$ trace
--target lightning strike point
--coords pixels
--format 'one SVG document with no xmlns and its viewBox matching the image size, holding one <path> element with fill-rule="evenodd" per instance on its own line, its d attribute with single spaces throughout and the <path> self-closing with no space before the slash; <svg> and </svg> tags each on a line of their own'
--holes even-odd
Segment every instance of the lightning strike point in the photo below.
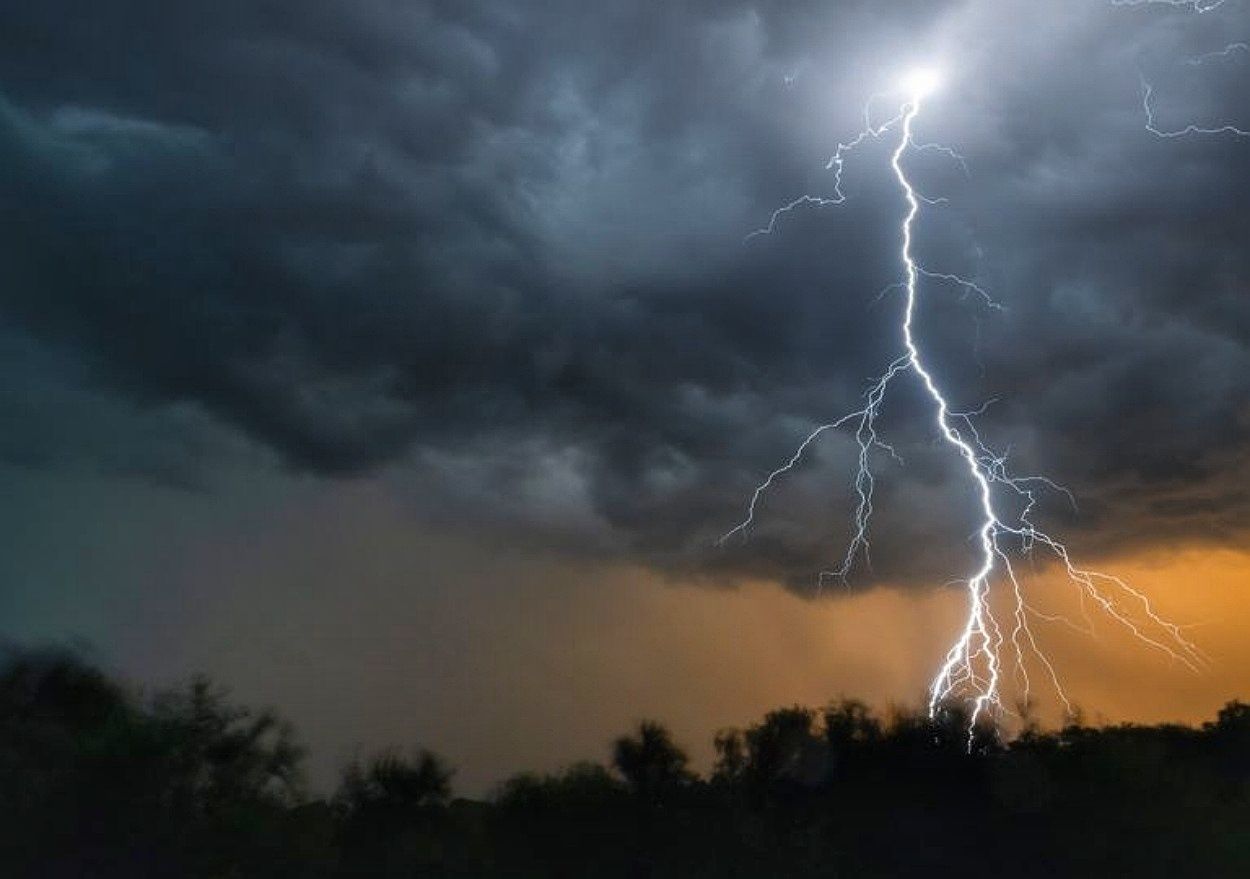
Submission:
<svg viewBox="0 0 1250 879">
<path fill-rule="evenodd" d="M 944 81 L 940 70 L 930 67 L 918 67 L 907 72 L 900 81 L 900 91 L 917 98 L 923 98 L 938 90 Z"/>
</svg>

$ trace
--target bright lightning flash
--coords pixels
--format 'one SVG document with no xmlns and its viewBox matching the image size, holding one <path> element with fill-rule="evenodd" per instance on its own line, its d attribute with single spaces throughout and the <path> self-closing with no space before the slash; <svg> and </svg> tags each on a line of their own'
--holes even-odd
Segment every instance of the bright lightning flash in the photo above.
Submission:
<svg viewBox="0 0 1250 879">
<path fill-rule="evenodd" d="M 1194 671 L 1206 660 L 1176 625 L 1159 616 L 1146 596 L 1118 577 L 1078 566 L 1063 543 L 1037 527 L 1030 517 L 1041 489 L 1066 491 L 1044 477 L 1012 475 L 1007 468 L 1007 456 L 987 448 L 973 420 L 986 409 L 963 413 L 954 409 L 925 359 L 914 318 L 923 281 L 941 281 L 978 294 L 989 306 L 998 306 L 979 286 L 956 275 L 930 271 L 919 264 L 912 249 L 916 224 L 924 205 L 936 202 L 918 193 L 904 164 L 909 152 L 936 148 L 963 163 L 959 155 L 941 145 L 916 143 L 912 133 L 924 100 L 941 86 L 942 76 L 935 68 L 910 70 L 900 81 L 901 102 L 897 115 L 879 126 L 873 126 L 865 109 L 865 127 L 850 143 L 841 145 L 827 166 L 835 171 L 835 197 L 804 196 L 774 213 L 768 226 L 752 234 L 771 234 L 781 215 L 801 205 L 841 204 L 845 199 L 840 189 L 844 158 L 858 144 L 893 133 L 897 139 L 888 162 L 907 206 L 899 227 L 901 280 L 896 286 L 906 294 L 899 325 L 901 350 L 865 393 L 863 407 L 810 432 L 787 462 L 770 473 L 752 493 L 744 520 L 720 538 L 721 545 L 735 535 L 746 535 L 755 521 L 758 503 L 777 479 L 796 467 L 815 440 L 828 431 L 852 426 L 859 450 L 854 486 L 857 496 L 850 543 L 839 566 L 820 575 L 845 582 L 860 557 L 868 558 L 874 484 L 872 456 L 878 449 L 898 457 L 876 432 L 876 421 L 890 384 L 905 372 L 917 377 L 926 394 L 937 431 L 961 464 L 979 511 L 980 523 L 976 533 L 977 565 L 963 583 L 968 603 L 968 617 L 929 687 L 929 713 L 934 717 L 950 703 L 963 702 L 969 707 L 969 748 L 979 722 L 1006 711 L 1002 693 L 1005 676 L 1012 675 L 1025 700 L 1029 699 L 1029 667 L 1040 669 L 1069 712 L 1073 709 L 1052 662 L 1042 650 L 1030 624 L 1035 621 L 1060 622 L 1093 635 L 1093 624 L 1086 611 L 1091 604 L 1143 643 Z M 1030 604 L 1013 556 L 1029 556 L 1039 547 L 1049 554 L 1074 588 L 1084 616 L 1084 625 L 1042 612 Z M 1015 498 L 1021 512 L 1008 518 L 996 502 L 996 492 Z"/>
<path fill-rule="evenodd" d="M 903 92 L 911 95 L 917 100 L 926 97 L 939 89 L 942 83 L 942 74 L 935 68 L 917 68 L 908 72 L 903 78 L 900 85 Z"/>
</svg>

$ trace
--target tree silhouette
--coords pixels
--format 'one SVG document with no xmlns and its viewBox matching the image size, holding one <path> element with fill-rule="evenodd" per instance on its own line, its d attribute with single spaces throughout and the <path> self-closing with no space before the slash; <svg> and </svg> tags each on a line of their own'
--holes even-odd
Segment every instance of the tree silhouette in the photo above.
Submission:
<svg viewBox="0 0 1250 879">
<path fill-rule="evenodd" d="M 378 754 L 364 762 L 354 761 L 346 768 L 335 802 L 340 818 L 340 869 L 348 875 L 379 877 L 407 877 L 427 872 L 440 862 L 444 847 L 441 840 L 450 835 L 445 818 L 451 791 L 452 772 L 439 757 L 427 750 L 417 749 L 410 759 L 391 751 Z"/>
<path fill-rule="evenodd" d="M 4 815 L 0 847 L 14 875 L 63 876 L 207 876 L 260 867 L 292 843 L 286 832 L 286 814 L 298 801 L 298 766 L 301 755 L 287 728 L 272 715 L 233 708 L 203 679 L 146 703 L 69 654 L 43 652 L 14 655 L 0 677 L 0 810 Z"/>
<path fill-rule="evenodd" d="M 386 753 L 372 757 L 364 766 L 357 760 L 347 767 L 338 797 L 342 806 L 350 811 L 427 812 L 434 812 L 446 806 L 451 794 L 451 780 L 453 773 L 438 756 L 427 750 L 419 750 L 411 761 L 393 753 Z"/>
<path fill-rule="evenodd" d="M 487 801 L 452 800 L 451 769 L 431 751 L 387 752 L 349 764 L 331 800 L 310 799 L 299 782 L 301 756 L 289 728 L 271 713 L 236 706 L 204 678 L 151 698 L 141 697 L 70 654 L 46 652 L 10 653 L 0 670 L 0 876 L 39 879 L 184 879 L 337 879 L 341 877 L 668 879 L 947 876 L 974 877 L 1229 877 L 1250 875 L 1250 705 L 1232 701 L 1200 729 L 1178 725 L 1090 727 L 1075 721 L 1050 732 L 1033 723 L 1016 739 L 1004 742 L 986 728 L 968 736 L 966 712 L 945 708 L 934 723 L 925 713 L 897 709 L 882 719 L 861 703 L 844 699 L 818 711 L 795 706 L 774 711 L 744 729 L 718 732 L 713 777 L 702 781 L 663 725 L 646 721 L 610 744 L 610 767 L 586 762 L 550 775 L 517 775 Z"/>
<path fill-rule="evenodd" d="M 693 778 L 687 767 L 689 762 L 686 753 L 676 746 L 668 730 L 657 722 L 643 721 L 632 734 L 618 738 L 613 745 L 612 763 L 633 793 L 645 799 L 659 800 L 691 782 Z"/>
</svg>

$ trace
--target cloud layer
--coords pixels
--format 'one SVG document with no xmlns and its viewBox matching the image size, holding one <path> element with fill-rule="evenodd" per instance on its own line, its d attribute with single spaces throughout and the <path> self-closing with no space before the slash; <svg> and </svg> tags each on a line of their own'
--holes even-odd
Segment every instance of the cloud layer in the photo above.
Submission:
<svg viewBox="0 0 1250 879">
<path fill-rule="evenodd" d="M 994 398 L 981 426 L 1022 470 L 1053 475 L 1081 499 L 1079 518 L 1054 498 L 1046 510 L 1093 552 L 1161 540 L 1238 540 L 1250 508 L 1245 459 L 1250 436 L 1249 141 L 1224 136 L 1161 140 L 1145 131 L 1139 78 L 1152 82 L 1161 125 L 1250 123 L 1249 54 L 1184 63 L 1250 32 L 1244 3 L 1199 16 L 1168 6 L 1114 7 L 1104 2 L 865 2 L 616 4 L 453 2 L 77 3 L 64 0 L 5 11 L 0 37 L 0 198 L 4 208 L 0 394 L 15 403 L 0 451 L 8 460 L 59 467 L 75 461 L 189 483 L 238 455 L 240 438 L 283 466 L 330 476 L 387 472 L 424 515 L 676 569 L 801 581 L 840 553 L 850 501 L 851 441 L 833 436 L 765 503 L 750 542 L 714 551 L 712 539 L 735 522 L 751 489 L 814 425 L 845 413 L 898 350 L 896 279 L 900 200 L 883 165 L 892 142 L 871 140 L 847 163 L 845 205 L 789 213 L 770 236 L 741 240 L 795 195 L 830 193 L 827 155 L 861 126 L 864 102 L 916 63 L 942 65 L 948 79 L 919 122 L 919 135 L 957 147 L 970 172 L 932 152 L 910 160 L 925 193 L 950 200 L 925 212 L 918 243 L 927 267 L 973 276 L 1005 306 L 993 311 L 939 283 L 924 290 L 922 337 L 957 405 L 970 409 Z M 906 466 L 883 459 L 874 558 L 879 577 L 957 573 L 973 509 L 913 390 L 902 384 L 882 423 Z M 887 94 L 869 105 L 879 122 L 897 106 Z"/>
</svg>

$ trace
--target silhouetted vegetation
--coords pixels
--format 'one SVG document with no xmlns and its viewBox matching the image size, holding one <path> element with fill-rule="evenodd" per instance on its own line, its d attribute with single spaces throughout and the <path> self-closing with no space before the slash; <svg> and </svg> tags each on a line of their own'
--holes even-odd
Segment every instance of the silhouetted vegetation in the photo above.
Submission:
<svg viewBox="0 0 1250 879">
<path fill-rule="evenodd" d="M 716 735 L 717 764 L 706 779 L 691 772 L 686 755 L 663 726 L 646 721 L 610 745 L 610 767 L 580 763 L 559 774 L 514 776 L 487 802 L 452 798 L 452 770 L 429 751 L 383 753 L 348 765 L 332 798 L 312 798 L 300 787 L 301 754 L 288 727 L 271 714 L 234 707 L 204 679 L 177 691 L 143 699 L 69 654 L 12 654 L 0 672 L 0 875 L 18 877 L 537 877 L 756 877 L 1042 876 L 1250 877 L 1250 705 L 1233 701 L 1202 727 L 1125 725 L 1098 729 L 1077 725 L 1049 733 L 1033 727 L 1009 743 L 982 729 L 969 742 L 965 717 L 949 711 L 937 722 L 904 711 L 884 720 L 856 701 L 840 701 L 820 711 L 797 707 L 772 712 L 756 725 Z"/>
</svg>

